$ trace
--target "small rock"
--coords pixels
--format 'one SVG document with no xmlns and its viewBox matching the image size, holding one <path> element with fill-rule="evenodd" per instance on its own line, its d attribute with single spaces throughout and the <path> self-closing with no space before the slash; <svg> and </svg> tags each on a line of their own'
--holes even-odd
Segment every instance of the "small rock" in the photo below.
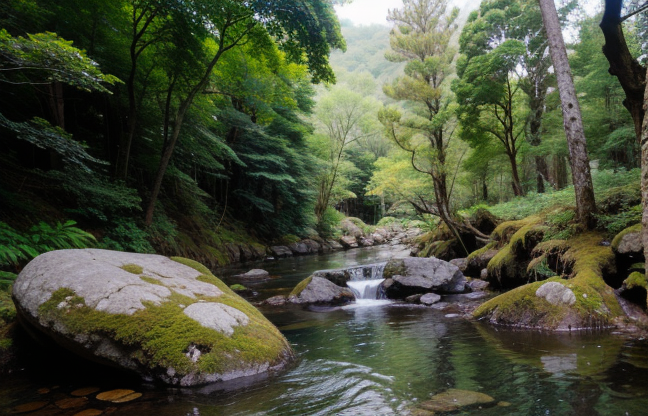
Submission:
<svg viewBox="0 0 648 416">
<path fill-rule="evenodd" d="M 271 246 L 269 249 L 273 257 L 278 258 L 290 257 L 294 254 L 293 253 L 288 247 L 284 246 Z"/>
<path fill-rule="evenodd" d="M 265 300 L 263 303 L 270 306 L 281 306 L 285 305 L 287 301 L 287 297 L 283 295 L 276 295 L 278 296 L 271 297 Z"/>
<path fill-rule="evenodd" d="M 421 298 L 424 295 L 420 294 L 414 294 L 416 295 L 412 295 L 405 298 L 405 301 L 409 303 L 419 303 Z"/>
<path fill-rule="evenodd" d="M 468 265 L 468 262 L 466 258 L 456 258 L 458 259 L 453 259 L 448 262 L 458 267 L 461 272 L 463 273 L 465 272 Z"/>
<path fill-rule="evenodd" d="M 482 269 L 479 276 L 481 280 L 488 280 L 488 270 L 489 269 L 485 268 L 483 269 Z"/>
<path fill-rule="evenodd" d="M 339 243 L 346 249 L 354 248 L 358 248 L 358 243 L 355 237 L 351 236 L 344 236 L 340 238 Z"/>
<path fill-rule="evenodd" d="M 84 406 L 87 402 L 89 400 L 85 397 L 76 397 L 74 398 L 66 398 L 59 400 L 55 402 L 55 405 L 61 409 L 66 409 Z"/>
<path fill-rule="evenodd" d="M 455 411 L 468 406 L 491 403 L 495 400 L 490 396 L 483 393 L 471 391 L 455 389 L 451 389 L 433 396 L 431 400 L 421 403 L 420 407 L 426 410 L 437 412 L 446 412 Z"/>
<path fill-rule="evenodd" d="M 95 387 L 84 387 L 86 388 L 82 388 L 72 391 L 70 394 L 73 396 L 84 396 L 95 393 L 96 392 L 100 390 L 99 388 Z"/>
<path fill-rule="evenodd" d="M 474 292 L 481 291 L 485 290 L 489 285 L 489 282 L 479 279 L 472 279 L 468 284 L 468 285 Z"/>
<path fill-rule="evenodd" d="M 260 280 L 269 278 L 269 272 L 266 271 L 262 269 L 253 269 L 245 273 L 232 276 L 233 278 L 249 280 Z"/>
<path fill-rule="evenodd" d="M 576 302 L 576 298 L 572 290 L 558 282 L 547 282 L 538 288 L 536 292 L 537 297 L 545 298 L 547 301 L 553 305 L 564 305 L 571 306 Z"/>
<path fill-rule="evenodd" d="M 428 293 L 420 297 L 420 303 L 421 303 L 428 306 L 438 302 L 441 300 L 441 296 L 434 293 Z"/>
</svg>

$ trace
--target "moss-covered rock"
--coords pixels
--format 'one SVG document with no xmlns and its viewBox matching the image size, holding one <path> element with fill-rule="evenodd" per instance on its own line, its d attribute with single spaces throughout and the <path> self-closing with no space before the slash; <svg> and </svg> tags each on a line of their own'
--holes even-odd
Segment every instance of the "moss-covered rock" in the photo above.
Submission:
<svg viewBox="0 0 648 416">
<path fill-rule="evenodd" d="M 28 265 L 19 276 L 14 287 L 14 296 L 21 321 L 31 329 L 49 337 L 62 346 L 84 357 L 137 372 L 144 377 L 175 385 L 193 385 L 251 375 L 283 367 L 293 356 L 292 350 L 283 336 L 263 315 L 214 276 L 202 265 L 189 259 L 85 249 L 55 251 L 39 256 Z M 136 264 L 143 270 L 137 275 L 122 269 L 127 264 Z"/>
<path fill-rule="evenodd" d="M 645 310 L 648 309 L 648 282 L 644 272 L 632 272 L 623 282 L 622 286 L 619 291 L 623 297 L 640 306 Z"/>
<path fill-rule="evenodd" d="M 614 255 L 609 247 L 600 244 L 603 239 L 598 233 L 584 233 L 570 240 L 560 243 L 564 250 L 560 260 L 569 265 L 572 272 L 568 279 L 556 277 L 543 281 L 531 283 L 512 290 L 488 301 L 475 310 L 474 316 L 480 319 L 486 319 L 495 324 L 519 327 L 554 330 L 560 331 L 574 329 L 597 328 L 610 326 L 615 318 L 624 314 L 611 287 L 604 282 L 603 275 L 614 269 Z M 573 303 L 552 303 L 537 290 L 547 282 L 556 282 L 562 284 L 573 293 L 575 299 Z"/>
</svg>

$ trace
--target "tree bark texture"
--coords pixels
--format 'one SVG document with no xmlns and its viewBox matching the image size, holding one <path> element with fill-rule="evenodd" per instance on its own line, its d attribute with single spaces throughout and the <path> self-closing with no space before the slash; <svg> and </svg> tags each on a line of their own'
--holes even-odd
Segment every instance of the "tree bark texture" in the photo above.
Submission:
<svg viewBox="0 0 648 416">
<path fill-rule="evenodd" d="M 643 211 L 642 212 L 642 238 L 644 250 L 644 258 L 648 260 L 648 117 L 645 115 L 648 114 L 648 86 L 647 86 L 644 93 L 644 104 L 643 102 L 644 117 L 641 136 L 641 187 Z M 648 275 L 648 268 L 645 273 Z"/>
<path fill-rule="evenodd" d="M 624 36 L 621 19 L 622 0 L 605 0 L 605 11 L 600 26 L 606 42 L 602 50 L 610 65 L 609 73 L 617 77 L 627 98 L 622 102 L 632 117 L 638 141 L 642 136 L 642 124 L 645 112 L 644 107 L 644 93 L 646 85 L 646 71 L 631 54 L 628 47 Z"/>
<path fill-rule="evenodd" d="M 596 207 L 588 156 L 580 109 L 575 90 L 559 20 L 553 0 L 539 0 L 545 29 L 548 37 L 551 55 L 560 95 L 564 126 L 569 150 L 569 158 L 572 169 L 572 175 L 575 191 L 577 215 L 579 221 L 590 228 L 595 224 L 593 215 L 596 211 Z"/>
</svg>

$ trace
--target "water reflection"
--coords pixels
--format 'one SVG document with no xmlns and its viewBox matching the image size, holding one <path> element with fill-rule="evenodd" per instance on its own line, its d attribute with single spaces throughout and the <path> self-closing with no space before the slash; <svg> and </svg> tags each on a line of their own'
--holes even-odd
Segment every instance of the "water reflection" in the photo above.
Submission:
<svg viewBox="0 0 648 416">
<path fill-rule="evenodd" d="M 28 370 L 0 380 L 0 414 L 17 404 L 42 398 L 36 391 L 42 387 L 58 386 L 62 393 L 93 384 L 102 388 L 131 388 L 145 393 L 142 399 L 123 406 L 112 406 L 111 415 L 172 416 L 204 416 L 365 415 L 405 415 L 433 395 L 453 388 L 480 392 L 490 395 L 498 402 L 509 402 L 507 407 L 466 408 L 452 414 L 482 416 L 645 415 L 648 408 L 648 345 L 644 342 L 631 342 L 606 334 L 568 334 L 556 335 L 522 331 L 507 331 L 459 319 L 448 319 L 443 312 L 428 308 L 390 304 L 376 307 L 355 307 L 331 309 L 271 308 L 262 311 L 283 332 L 299 356 L 299 360 L 285 373 L 190 389 L 172 389 L 145 385 L 100 371 L 82 371 L 52 355 L 33 363 Z M 314 270 L 337 267 L 325 261 L 325 256 L 319 258 L 303 270 L 293 270 L 281 261 L 275 263 L 276 270 L 286 270 L 284 277 L 267 282 L 268 286 L 289 287 L 290 278 L 300 280 Z M 367 263 L 378 261 L 376 252 L 365 250 L 355 257 L 369 256 Z M 56 410 L 52 415 L 71 416 L 78 411 Z M 39 351 L 38 357 L 48 353 Z"/>
</svg>

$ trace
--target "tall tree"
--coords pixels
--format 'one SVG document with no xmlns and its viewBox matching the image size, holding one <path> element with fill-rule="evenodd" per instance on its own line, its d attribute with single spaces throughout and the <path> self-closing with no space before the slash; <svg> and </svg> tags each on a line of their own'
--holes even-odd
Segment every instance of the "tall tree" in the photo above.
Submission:
<svg viewBox="0 0 648 416">
<path fill-rule="evenodd" d="M 569 158 L 572 168 L 572 175 L 575 191 L 577 216 L 579 221 L 589 228 L 594 226 L 594 215 L 596 211 L 596 206 L 587 150 L 580 109 L 572 77 L 559 19 L 553 0 L 539 0 L 544 25 L 548 38 L 551 55 L 561 100 L 564 127 L 569 150 Z"/>
<path fill-rule="evenodd" d="M 395 108 L 385 108 L 378 115 L 388 137 L 401 149 L 409 154 L 411 166 L 417 171 L 428 175 L 433 184 L 435 200 L 431 203 L 422 197 L 417 201 L 409 201 L 418 212 L 437 216 L 455 232 L 466 232 L 481 235 L 479 232 L 453 215 L 450 199 L 452 188 L 447 179 L 452 172 L 449 164 L 448 153 L 455 125 L 453 121 L 452 98 L 444 82 L 451 71 L 451 64 L 456 53 L 450 44 L 450 40 L 457 27 L 455 23 L 460 9 L 448 10 L 448 0 L 404 0 L 403 8 L 389 11 L 388 20 L 395 24 L 390 36 L 391 51 L 387 52 L 386 58 L 393 62 L 406 62 L 404 75 L 383 87 L 385 94 L 394 99 L 407 102 L 409 111 L 404 115 Z"/>
<path fill-rule="evenodd" d="M 319 101 L 315 110 L 315 116 L 319 132 L 324 139 L 325 145 L 321 147 L 320 157 L 324 162 L 325 167 L 318 176 L 317 195 L 315 210 L 316 217 L 319 223 L 330 204 L 336 186 L 340 182 L 345 153 L 349 146 L 376 133 L 369 119 L 377 112 L 378 104 L 376 100 L 369 97 L 365 97 L 360 93 L 349 90 L 343 87 L 334 87 L 331 91 L 323 96 Z"/>
<path fill-rule="evenodd" d="M 617 77 L 625 93 L 626 97 L 623 103 L 630 113 L 633 119 L 637 141 L 642 135 L 642 124 L 644 117 L 644 106 L 643 97 L 646 85 L 646 70 L 631 54 L 625 38 L 622 23 L 627 17 L 622 17 L 623 0 L 606 0 L 604 13 L 600 26 L 605 38 L 605 44 L 602 49 L 610 65 L 608 73 Z"/>
<path fill-rule="evenodd" d="M 145 213 L 145 223 L 150 224 L 166 170 L 168 166 L 183 125 L 184 119 L 195 98 L 209 84 L 212 73 L 222 56 L 230 50 L 242 44 L 256 40 L 267 40 L 272 36 L 282 40 L 282 44 L 291 59 L 301 62 L 306 61 L 315 82 L 334 79 L 332 71 L 328 64 L 328 57 L 331 47 L 345 48 L 339 30 L 339 26 L 330 3 L 324 0 L 312 0 L 307 4 L 292 0 L 271 3 L 262 1 L 244 2 L 229 0 L 216 3 L 204 0 L 194 0 L 191 4 L 183 3 L 183 10 L 190 17 L 186 21 L 193 24 L 195 29 L 205 33 L 205 47 L 201 61 L 203 69 L 197 77 L 187 82 L 180 91 L 175 90 L 177 79 L 183 80 L 184 72 L 176 67 L 170 76 L 167 103 L 171 102 L 170 97 L 178 92 L 175 108 L 166 107 L 165 123 L 168 127 L 158 168 L 150 192 L 150 197 Z M 183 37 L 176 37 L 176 51 L 181 52 Z"/>
<path fill-rule="evenodd" d="M 514 2 L 515 7 L 505 7 L 501 10 L 499 1 L 489 1 L 481 4 L 479 11 L 472 12 L 460 35 L 460 57 L 457 62 L 457 74 L 459 78 L 452 83 L 459 105 L 458 112 L 462 128 L 462 138 L 476 148 L 485 140 L 494 140 L 500 144 L 500 148 L 507 156 L 511 169 L 511 184 L 514 195 L 518 196 L 523 194 L 518 165 L 518 155 L 523 143 L 527 116 L 520 111 L 521 84 L 521 65 L 527 50 L 526 41 L 517 39 L 507 32 L 511 31 L 511 20 L 519 16 L 519 5 Z"/>
</svg>

